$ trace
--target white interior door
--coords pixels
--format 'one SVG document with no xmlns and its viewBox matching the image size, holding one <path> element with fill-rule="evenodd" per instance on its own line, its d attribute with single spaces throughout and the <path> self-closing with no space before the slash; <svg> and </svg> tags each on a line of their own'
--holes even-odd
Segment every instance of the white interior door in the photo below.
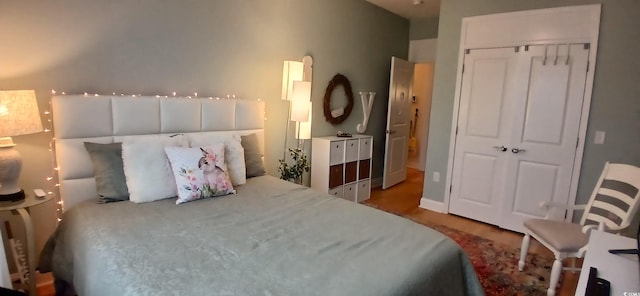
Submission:
<svg viewBox="0 0 640 296">
<path fill-rule="evenodd" d="M 510 135 L 508 122 L 512 116 L 511 102 L 514 96 L 514 79 L 517 68 L 516 54 L 512 48 L 470 50 L 465 56 L 456 140 L 449 208 L 449 212 L 485 222 L 498 225 L 500 202 L 503 198 L 504 179 L 506 167 L 507 149 Z"/>
<path fill-rule="evenodd" d="M 406 171 L 408 152 L 408 147 L 409 131 L 411 116 L 409 113 L 411 92 L 411 86 L 413 79 L 414 63 L 409 62 L 392 56 L 391 65 L 391 72 L 389 92 L 388 113 L 387 120 L 383 177 L 383 189 L 388 188 L 406 179 Z"/>
<path fill-rule="evenodd" d="M 569 200 L 570 186 L 578 141 L 579 127 L 585 87 L 589 49 L 581 44 L 571 45 L 545 46 L 529 46 L 527 50 L 519 53 L 522 69 L 514 107 L 516 111 L 511 128 L 504 203 L 501 213 L 501 227 L 521 232 L 524 230 L 522 224 L 525 219 L 544 217 L 546 213 L 539 206 L 540 202 L 545 201 L 567 204 Z M 557 209 L 551 216 L 558 220 L 564 220 L 565 211 Z"/>
</svg>

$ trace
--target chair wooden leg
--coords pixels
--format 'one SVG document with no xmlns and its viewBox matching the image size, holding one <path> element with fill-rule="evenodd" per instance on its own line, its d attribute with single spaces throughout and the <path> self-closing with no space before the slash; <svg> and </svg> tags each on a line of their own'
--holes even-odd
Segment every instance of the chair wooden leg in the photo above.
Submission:
<svg viewBox="0 0 640 296">
<path fill-rule="evenodd" d="M 525 263 L 525 259 L 528 252 L 528 250 L 530 243 L 530 234 L 526 233 L 523 238 L 522 242 L 520 255 L 520 259 L 518 263 L 518 270 L 521 271 L 523 270 Z"/>
<path fill-rule="evenodd" d="M 559 257 L 557 255 L 553 264 L 551 272 L 549 288 L 547 291 L 547 295 L 550 296 L 554 296 L 555 294 L 556 287 L 558 283 L 559 278 L 562 271 L 562 261 Z"/>
</svg>

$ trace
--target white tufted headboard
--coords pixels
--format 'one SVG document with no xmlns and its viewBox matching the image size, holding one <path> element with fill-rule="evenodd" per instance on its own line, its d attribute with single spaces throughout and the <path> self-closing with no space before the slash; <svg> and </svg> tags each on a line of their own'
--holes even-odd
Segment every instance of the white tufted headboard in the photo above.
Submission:
<svg viewBox="0 0 640 296">
<path fill-rule="evenodd" d="M 188 133 L 207 133 L 217 134 L 235 132 L 241 135 L 257 133 L 261 151 L 264 151 L 263 143 L 264 133 L 264 102 L 252 100 L 193 98 L 173 98 L 153 97 L 68 95 L 52 97 L 52 105 L 56 155 L 61 196 L 64 211 L 79 202 L 97 197 L 93 168 L 89 155 L 82 142 L 109 143 L 119 142 L 124 139 L 142 135 Z"/>
</svg>

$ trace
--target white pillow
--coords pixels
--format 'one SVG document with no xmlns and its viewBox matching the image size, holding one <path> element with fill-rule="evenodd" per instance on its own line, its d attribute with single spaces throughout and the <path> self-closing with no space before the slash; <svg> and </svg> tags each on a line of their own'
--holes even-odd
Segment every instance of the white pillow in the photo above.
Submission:
<svg viewBox="0 0 640 296">
<path fill-rule="evenodd" d="M 177 186 L 178 198 L 175 203 L 178 204 L 200 199 L 231 194 L 235 193 L 228 171 L 225 161 L 224 153 L 225 149 L 224 144 L 220 143 L 209 146 L 189 148 L 175 147 L 164 147 L 170 162 Z"/>
<path fill-rule="evenodd" d="M 217 133 L 209 134 L 189 134 L 190 147 L 202 147 L 222 143 L 225 145 L 225 161 L 227 165 L 232 183 L 234 186 L 246 184 L 246 169 L 244 155 L 244 150 L 241 144 L 241 140 L 240 135 L 233 133 L 223 133 L 225 134 Z"/>
<path fill-rule="evenodd" d="M 171 146 L 187 147 L 187 140 L 182 136 L 176 136 L 172 137 L 164 136 L 153 136 L 149 137 L 127 139 L 123 141 L 122 148 L 123 167 L 130 196 L 130 201 L 137 203 L 148 202 L 177 196 L 177 188 L 164 147 Z"/>
</svg>

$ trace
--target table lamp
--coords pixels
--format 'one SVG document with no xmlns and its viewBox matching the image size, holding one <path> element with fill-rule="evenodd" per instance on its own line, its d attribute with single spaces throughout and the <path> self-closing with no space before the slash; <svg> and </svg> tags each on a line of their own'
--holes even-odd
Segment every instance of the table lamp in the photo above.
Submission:
<svg viewBox="0 0 640 296">
<path fill-rule="evenodd" d="M 0 201 L 19 201 L 25 198 L 24 190 L 18 187 L 18 180 L 22 166 L 22 158 L 19 153 L 14 147 L 12 136 L 25 135 L 40 132 L 43 130 L 35 94 L 34 90 L 17 90 L 13 91 L 0 91 Z"/>
</svg>

